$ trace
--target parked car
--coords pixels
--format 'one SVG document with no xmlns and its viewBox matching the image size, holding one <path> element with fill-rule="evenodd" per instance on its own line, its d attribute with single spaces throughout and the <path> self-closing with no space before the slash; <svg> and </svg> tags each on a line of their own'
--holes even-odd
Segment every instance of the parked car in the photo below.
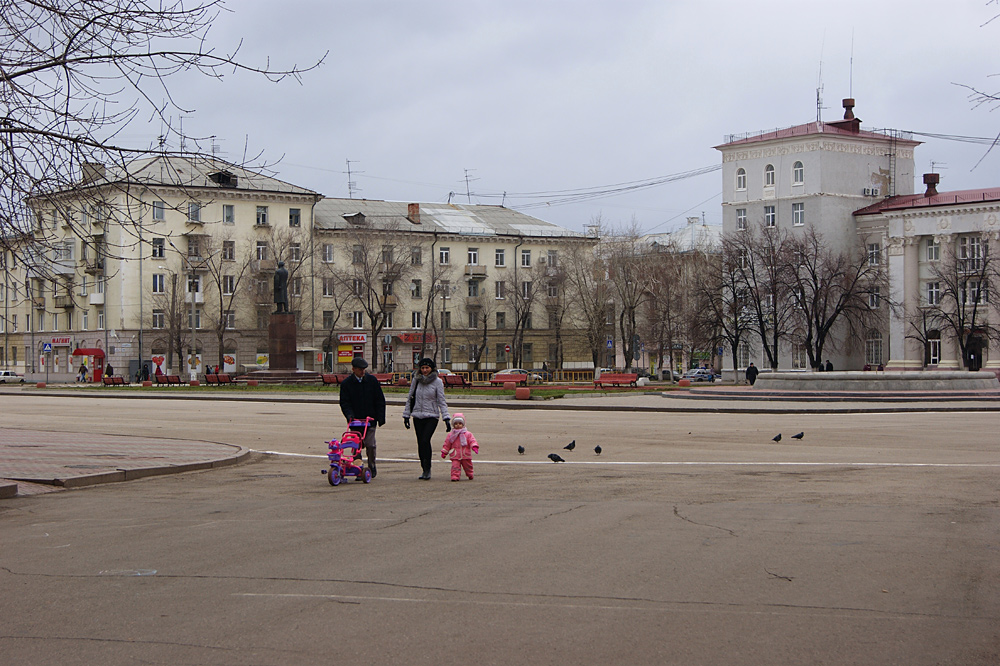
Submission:
<svg viewBox="0 0 1000 666">
<path fill-rule="evenodd" d="M 712 370 L 707 368 L 696 368 L 684 372 L 683 379 L 687 379 L 693 382 L 711 382 L 715 380 L 716 376 Z"/>
<path fill-rule="evenodd" d="M 602 367 L 595 369 L 594 375 L 594 379 L 598 379 L 602 374 L 606 372 L 611 373 L 615 372 L 614 368 Z"/>
<path fill-rule="evenodd" d="M 13 371 L 7 370 L 0 370 L 0 384 L 11 383 L 24 383 L 24 377 Z"/>
<path fill-rule="evenodd" d="M 502 379 L 504 375 L 517 375 L 519 374 L 528 375 L 528 383 L 541 383 L 545 380 L 541 375 L 535 372 L 517 368 L 500 370 L 493 374 L 493 379 Z"/>
</svg>

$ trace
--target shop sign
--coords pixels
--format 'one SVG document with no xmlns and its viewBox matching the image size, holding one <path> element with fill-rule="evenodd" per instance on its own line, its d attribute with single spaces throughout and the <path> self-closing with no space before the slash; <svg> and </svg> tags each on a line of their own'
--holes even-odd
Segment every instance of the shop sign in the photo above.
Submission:
<svg viewBox="0 0 1000 666">
<path fill-rule="evenodd" d="M 403 332 L 399 334 L 398 337 L 401 342 L 407 344 L 431 344 L 435 342 L 435 336 L 429 332 L 426 336 L 422 333 Z"/>
<path fill-rule="evenodd" d="M 342 334 L 338 334 L 338 340 L 340 343 L 363 344 L 367 343 L 368 339 L 367 334 L 361 333 L 344 333 Z"/>
</svg>

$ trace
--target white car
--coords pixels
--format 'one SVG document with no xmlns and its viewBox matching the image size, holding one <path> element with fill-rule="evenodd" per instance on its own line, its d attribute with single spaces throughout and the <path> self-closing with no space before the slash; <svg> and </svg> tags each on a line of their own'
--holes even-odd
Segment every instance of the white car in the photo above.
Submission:
<svg viewBox="0 0 1000 666">
<path fill-rule="evenodd" d="M 505 375 L 528 375 L 528 384 L 540 383 L 544 382 L 544 378 L 539 374 L 523 369 L 514 368 L 512 369 L 507 369 L 498 371 L 493 375 L 494 379 L 501 379 Z"/>
<path fill-rule="evenodd" d="M 0 370 L 0 384 L 11 383 L 24 383 L 24 378 L 13 371 L 7 370 Z"/>
</svg>

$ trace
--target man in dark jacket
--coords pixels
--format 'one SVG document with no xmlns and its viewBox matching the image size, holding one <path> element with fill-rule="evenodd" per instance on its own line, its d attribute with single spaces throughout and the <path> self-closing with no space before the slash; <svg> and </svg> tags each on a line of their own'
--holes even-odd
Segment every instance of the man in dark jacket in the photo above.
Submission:
<svg viewBox="0 0 1000 666">
<path fill-rule="evenodd" d="M 352 375 L 340 383 L 340 407 L 348 422 L 367 417 L 374 419 L 374 423 L 369 425 L 364 441 L 369 467 L 372 477 L 376 477 L 376 426 L 384 426 L 386 405 L 381 385 L 375 377 L 365 372 L 368 364 L 362 357 L 355 357 L 352 361 Z"/>
<path fill-rule="evenodd" d="M 747 381 L 748 381 L 752 387 L 755 383 L 758 374 L 758 370 L 751 361 L 746 369 L 745 373 Z"/>
</svg>

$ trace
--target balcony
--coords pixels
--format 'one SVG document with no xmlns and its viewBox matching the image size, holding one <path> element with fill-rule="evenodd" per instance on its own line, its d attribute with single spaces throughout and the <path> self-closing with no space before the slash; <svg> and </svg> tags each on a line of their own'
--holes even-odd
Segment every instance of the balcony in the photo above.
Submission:
<svg viewBox="0 0 1000 666">
<path fill-rule="evenodd" d="M 189 271 L 196 272 L 208 270 L 208 262 L 206 258 L 199 256 L 186 256 L 186 264 Z"/>
<path fill-rule="evenodd" d="M 44 309 L 46 304 L 46 299 L 42 296 L 31 296 L 32 307 L 36 309 Z"/>
<path fill-rule="evenodd" d="M 276 268 L 276 261 L 272 259 L 262 259 L 253 261 L 251 267 L 253 272 L 273 272 Z"/>
<path fill-rule="evenodd" d="M 482 265 L 466 265 L 465 268 L 465 276 L 470 277 L 478 278 L 482 278 L 486 277 L 487 273 L 487 267 Z"/>
<path fill-rule="evenodd" d="M 89 305 L 104 305 L 105 301 L 105 294 L 100 292 L 96 292 L 89 295 Z"/>
<path fill-rule="evenodd" d="M 52 265 L 53 272 L 60 275 L 74 275 L 76 271 L 75 268 L 75 262 L 72 260 L 58 260 L 53 262 Z"/>
<path fill-rule="evenodd" d="M 105 262 L 104 258 L 87 258 L 84 269 L 87 274 L 100 274 L 104 272 Z"/>
<path fill-rule="evenodd" d="M 397 299 L 395 295 L 385 295 L 384 298 L 384 308 L 395 308 L 398 304 Z"/>
<path fill-rule="evenodd" d="M 72 296 L 68 295 L 60 295 L 54 297 L 54 304 L 56 308 L 71 308 L 75 307 L 75 305 Z"/>
<path fill-rule="evenodd" d="M 194 300 L 195 304 L 204 304 L 204 292 L 196 292 L 194 295 Z M 190 304 L 192 299 L 192 295 L 189 291 L 185 295 L 184 303 Z"/>
</svg>

